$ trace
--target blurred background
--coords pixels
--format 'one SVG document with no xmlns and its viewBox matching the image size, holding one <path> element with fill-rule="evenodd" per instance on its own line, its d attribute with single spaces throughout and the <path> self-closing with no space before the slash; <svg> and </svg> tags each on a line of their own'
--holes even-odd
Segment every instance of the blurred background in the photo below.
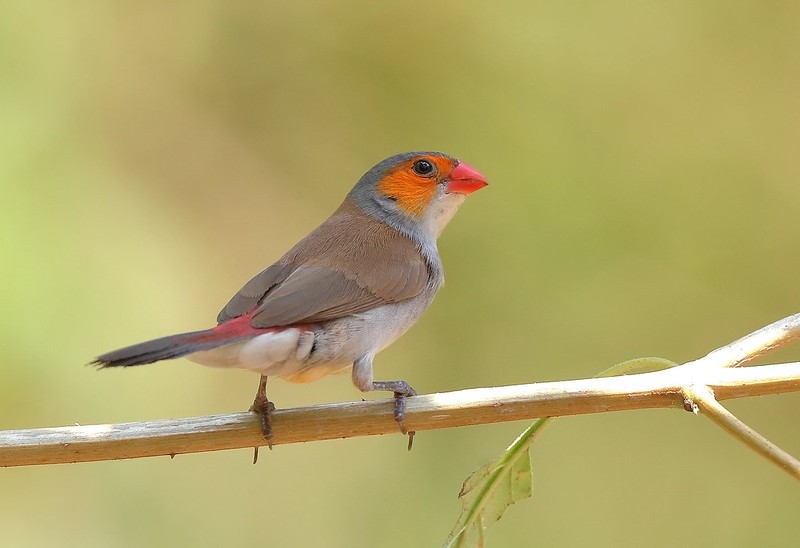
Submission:
<svg viewBox="0 0 800 548">
<path fill-rule="evenodd" d="M 11 0 L 0 8 L 0 429 L 137 421 L 247 410 L 258 383 L 254 374 L 209 369 L 181 360 L 133 369 L 99 372 L 84 365 L 99 353 L 146 339 L 210 326 L 223 304 L 243 283 L 327 217 L 362 173 L 386 155 L 429 148 L 454 154 L 486 174 L 492 185 L 469 199 L 439 241 L 449 282 L 415 329 L 377 358 L 377 378 L 404 378 L 421 392 L 586 377 L 628 358 L 654 355 L 685 362 L 800 309 L 797 284 L 800 249 L 800 4 L 789 2 L 417 2 L 102 2 L 36 3 Z M 250 450 L 112 462 L 0 470 L 0 527 L 9 546 L 247 545 L 356 547 L 435 546 L 443 542 L 460 511 L 456 495 L 465 476 L 510 443 L 527 422 L 420 433 L 410 454 L 401 435 L 276 447 L 252 467 Z M 705 420 L 674 409 L 557 419 L 534 447 L 534 498 L 512 508 L 491 533 L 490 546 L 674 546 L 677 540 L 697 546 L 795 546 L 799 494 L 795 482 Z M 730 409 L 797 456 L 800 452 L 796 423 L 800 397 L 788 395 L 728 403 Z M 304 386 L 274 381 L 269 392 L 280 408 L 362 398 L 345 374 Z M 773 359 L 799 359 L 795 348 Z"/>
</svg>

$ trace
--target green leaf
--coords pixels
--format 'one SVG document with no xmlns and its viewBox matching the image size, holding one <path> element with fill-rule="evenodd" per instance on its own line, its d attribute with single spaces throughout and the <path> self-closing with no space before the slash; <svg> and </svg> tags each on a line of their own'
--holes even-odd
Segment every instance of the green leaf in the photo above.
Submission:
<svg viewBox="0 0 800 548">
<path fill-rule="evenodd" d="M 631 374 L 638 374 L 662 370 L 678 366 L 679 364 L 668 359 L 657 357 L 643 357 L 641 358 L 636 358 L 619 363 L 595 375 L 595 377 L 610 377 Z"/>
<path fill-rule="evenodd" d="M 459 497 L 462 501 L 462 512 L 454 527 L 445 543 L 444 547 L 484 547 L 488 530 L 502 515 L 507 508 L 518 501 L 532 496 L 532 485 L 531 460 L 528 450 L 532 441 L 550 419 L 540 418 L 535 421 L 501 454 L 472 473 L 464 482 Z"/>
<path fill-rule="evenodd" d="M 459 494 L 462 504 L 461 514 L 444 544 L 446 548 L 484 547 L 486 540 L 490 527 L 500 519 L 507 508 L 518 501 L 532 497 L 532 480 L 530 447 L 538 434 L 551 418 L 539 418 L 532 423 L 504 452 L 472 473 L 465 481 Z M 629 360 L 615 365 L 599 373 L 596 377 L 605 377 L 650 372 L 677 366 L 676 362 L 656 357 L 646 357 Z"/>
</svg>

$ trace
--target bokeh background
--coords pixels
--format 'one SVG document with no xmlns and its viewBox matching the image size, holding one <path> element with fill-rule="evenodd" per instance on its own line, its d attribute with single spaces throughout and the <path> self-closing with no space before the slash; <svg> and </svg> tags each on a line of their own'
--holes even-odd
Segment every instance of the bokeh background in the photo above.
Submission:
<svg viewBox="0 0 800 548">
<path fill-rule="evenodd" d="M 99 353 L 156 336 L 208 326 L 234 291 L 327 216 L 365 169 L 392 153 L 420 148 L 450 152 L 484 172 L 492 186 L 469 198 L 439 243 L 449 281 L 418 326 L 376 360 L 379 378 L 405 378 L 421 392 L 586 377 L 627 358 L 654 355 L 685 362 L 798 309 L 800 172 L 800 4 L 793 2 L 669 2 L 143 2 L 1 3 L 0 17 L 0 429 L 134 421 L 246 410 L 258 383 L 254 374 L 210 370 L 182 360 L 123 371 L 98 371 L 83 365 Z M 510 443 L 526 422 L 420 433 L 410 454 L 401 435 L 277 447 L 253 467 L 249 450 L 114 462 L 0 470 L 0 530 L 8 546 L 435 546 L 442 542 L 460 512 L 456 495 L 465 476 Z M 534 499 L 513 507 L 491 534 L 491 546 L 796 546 L 799 494 L 794 481 L 700 417 L 663 410 L 564 418 L 551 425 L 534 449 Z M 800 397 L 789 395 L 729 403 L 731 409 L 790 451 L 800 454 L 796 423 Z M 281 408 L 361 398 L 345 374 L 304 386 L 274 381 L 270 393 Z M 796 350 L 781 352 L 780 359 L 798 359 Z"/>
</svg>

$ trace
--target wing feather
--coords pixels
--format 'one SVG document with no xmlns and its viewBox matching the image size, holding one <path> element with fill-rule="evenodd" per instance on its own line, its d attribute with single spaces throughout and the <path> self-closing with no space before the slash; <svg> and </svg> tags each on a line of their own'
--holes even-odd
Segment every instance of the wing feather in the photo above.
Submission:
<svg viewBox="0 0 800 548">
<path fill-rule="evenodd" d="M 414 242 L 406 236 L 366 214 L 347 198 L 334 215 L 293 248 L 277 262 L 254 277 L 234 296 L 219 315 L 218 321 L 225 321 L 256 309 L 252 321 L 253 327 L 261 328 L 302 323 L 322 322 L 362 312 L 381 305 L 406 300 L 420 294 L 431 281 L 431 268 Z"/>
</svg>

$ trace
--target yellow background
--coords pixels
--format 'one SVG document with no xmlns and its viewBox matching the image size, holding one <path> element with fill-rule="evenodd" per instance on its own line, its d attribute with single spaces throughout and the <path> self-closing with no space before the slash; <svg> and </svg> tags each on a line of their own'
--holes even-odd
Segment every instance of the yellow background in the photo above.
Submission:
<svg viewBox="0 0 800 548">
<path fill-rule="evenodd" d="M 183 361 L 102 373 L 83 365 L 99 353 L 156 336 L 211 326 L 221 305 L 247 280 L 325 218 L 364 171 L 384 157 L 406 150 L 433 149 L 451 153 L 482 171 L 492 184 L 469 198 L 440 241 L 448 283 L 417 327 L 377 358 L 377 379 L 405 378 L 420 392 L 586 377 L 625 359 L 652 354 L 684 362 L 798 310 L 800 240 L 800 4 L 791 2 L 244 2 L 7 2 L 0 12 L 0 429 L 134 421 L 246 410 L 258 383 L 253 374 L 212 370 Z M 0 470 L 0 531 L 8 546 L 434 546 L 443 541 L 459 512 L 456 494 L 468 473 L 501 450 L 526 422 L 420 433 L 410 454 L 401 435 L 277 447 L 252 467 L 250 450 L 127 461 Z M 534 449 L 534 498 L 511 509 L 490 536 L 491 546 L 797 546 L 797 483 L 705 420 L 674 409 L 564 418 L 549 427 Z M 797 395 L 731 402 L 728 406 L 788 450 L 800 455 Z M 280 408 L 361 398 L 345 375 L 306 385 L 273 382 L 270 393 Z M 779 357 L 797 360 L 797 349 Z"/>
</svg>

